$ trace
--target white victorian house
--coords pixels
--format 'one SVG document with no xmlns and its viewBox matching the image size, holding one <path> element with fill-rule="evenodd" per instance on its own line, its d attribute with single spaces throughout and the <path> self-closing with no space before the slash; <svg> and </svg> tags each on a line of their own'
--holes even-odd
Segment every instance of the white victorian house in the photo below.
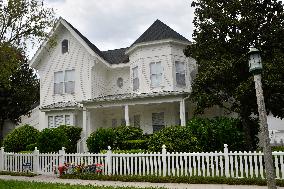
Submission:
<svg viewBox="0 0 284 189">
<path fill-rule="evenodd" d="M 181 124 L 185 126 L 186 120 L 193 116 L 192 105 L 187 100 L 191 90 L 192 79 L 197 71 L 194 59 L 185 57 L 183 51 L 190 42 L 184 37 L 157 19 L 130 47 L 105 51 L 101 51 L 68 22 L 60 18 L 52 34 L 57 43 L 55 47 L 50 47 L 48 42 L 44 43 L 30 62 L 30 66 L 37 70 L 40 77 L 40 100 L 37 129 L 53 128 L 63 124 L 79 126 L 83 128 L 82 145 L 91 133 L 100 127 L 114 127 L 121 125 L 140 127 L 146 133 L 152 133 L 166 126 Z M 207 116 L 222 115 L 223 111 L 215 109 L 207 112 Z"/>
</svg>

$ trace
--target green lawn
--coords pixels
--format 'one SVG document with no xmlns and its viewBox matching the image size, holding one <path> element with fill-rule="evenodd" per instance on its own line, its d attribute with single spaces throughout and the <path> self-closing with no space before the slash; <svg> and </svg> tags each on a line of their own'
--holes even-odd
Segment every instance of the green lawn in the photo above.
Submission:
<svg viewBox="0 0 284 189">
<path fill-rule="evenodd" d="M 89 186 L 72 185 L 66 184 L 54 184 L 42 183 L 32 182 L 14 181 L 10 181 L 1 180 L 0 178 L 0 189 L 115 189 L 136 189 L 138 188 L 130 187 L 107 187 Z M 143 188 L 146 189 L 151 189 L 151 188 Z M 153 187 L 152 189 L 155 189 Z M 160 189 L 162 189 L 161 187 Z"/>
</svg>

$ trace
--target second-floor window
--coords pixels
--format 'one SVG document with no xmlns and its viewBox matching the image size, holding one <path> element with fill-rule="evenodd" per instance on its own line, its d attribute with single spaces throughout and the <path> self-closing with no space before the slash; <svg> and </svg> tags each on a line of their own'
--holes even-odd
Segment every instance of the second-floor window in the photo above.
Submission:
<svg viewBox="0 0 284 189">
<path fill-rule="evenodd" d="M 68 40 L 66 39 L 64 39 L 61 44 L 62 50 L 62 54 L 69 52 L 68 51 Z"/>
<path fill-rule="evenodd" d="M 162 74 L 163 74 L 161 62 L 154 62 L 150 64 L 150 75 L 151 83 L 151 87 L 153 87 L 153 88 L 161 86 L 162 80 Z"/>
<path fill-rule="evenodd" d="M 65 72 L 61 71 L 57 72 L 54 73 L 54 94 L 63 94 L 65 93 L 69 94 L 73 94 L 75 90 L 75 70 L 66 70 Z"/>
<path fill-rule="evenodd" d="M 185 64 L 182 62 L 176 61 L 175 63 L 176 79 L 176 84 L 179 86 L 184 86 L 186 85 L 185 78 Z"/>
<path fill-rule="evenodd" d="M 138 70 L 138 66 L 137 66 L 132 69 L 133 73 L 133 89 L 134 91 L 138 89 L 139 89 L 139 83 Z"/>
</svg>

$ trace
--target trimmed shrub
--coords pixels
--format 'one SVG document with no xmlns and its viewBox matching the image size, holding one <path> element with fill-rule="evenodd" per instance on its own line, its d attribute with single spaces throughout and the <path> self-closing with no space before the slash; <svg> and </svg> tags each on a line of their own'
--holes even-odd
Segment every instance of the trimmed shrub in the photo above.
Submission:
<svg viewBox="0 0 284 189">
<path fill-rule="evenodd" d="M 36 143 L 37 140 L 39 136 L 39 131 L 33 127 L 29 125 L 24 125 L 18 128 L 17 128 L 7 135 L 5 139 L 4 140 L 3 144 L 5 148 L 5 151 L 10 152 L 18 152 L 27 150 L 26 148 L 28 145 Z"/>
<path fill-rule="evenodd" d="M 62 125 L 57 128 L 57 129 L 61 130 L 66 134 L 67 138 L 67 142 L 64 147 L 66 148 L 66 152 L 69 153 L 76 153 L 77 149 L 77 143 L 81 138 L 81 136 L 82 128 L 74 126 L 70 126 Z"/>
<path fill-rule="evenodd" d="M 110 128 L 101 128 L 96 131 L 92 133 L 91 134 L 88 138 L 87 141 L 87 146 L 89 150 L 89 152 L 96 153 L 100 152 L 100 150 L 106 150 L 108 145 L 109 146 L 113 147 L 114 146 L 116 137 L 114 129 Z"/>
<path fill-rule="evenodd" d="M 34 151 L 36 146 L 37 147 L 38 147 L 37 143 L 35 143 L 27 145 L 26 150 L 29 151 Z"/>
<path fill-rule="evenodd" d="M 157 152 L 162 150 L 162 145 L 166 145 L 166 148 L 168 152 L 192 152 L 199 151 L 197 139 L 192 133 L 188 127 L 178 126 L 170 126 L 172 127 L 167 127 L 153 134 L 151 138 L 148 141 L 148 150 L 153 152 Z"/>
<path fill-rule="evenodd" d="M 239 150 L 244 150 L 244 134 L 242 130 L 242 126 L 239 119 L 223 117 L 217 117 L 212 119 L 202 118 L 193 118 L 187 123 L 187 127 L 193 134 L 198 140 L 198 145 L 199 149 L 205 152 L 218 151 L 223 151 L 224 147 L 224 144 L 228 144 L 230 150 L 234 151 Z"/>
<path fill-rule="evenodd" d="M 148 145 L 147 147 L 147 141 L 145 140 L 125 140 L 127 141 L 123 141 L 122 144 L 121 148 L 119 149 L 124 150 L 139 149 L 147 149 Z"/>
<path fill-rule="evenodd" d="M 125 141 L 134 140 L 138 140 L 142 138 L 143 134 L 143 130 L 139 128 L 130 126 L 120 126 L 115 128 L 114 129 L 114 130 L 116 138 L 115 142 L 114 147 L 118 149 L 125 149 L 124 146 Z"/>
<path fill-rule="evenodd" d="M 68 139 L 66 133 L 62 130 L 64 129 L 53 128 L 55 129 L 47 128 L 43 130 L 42 130 L 38 138 L 37 144 L 38 144 L 39 151 L 43 153 L 52 152 L 57 152 L 63 148 L 61 147 L 66 147 L 64 146 L 68 143 Z"/>
</svg>

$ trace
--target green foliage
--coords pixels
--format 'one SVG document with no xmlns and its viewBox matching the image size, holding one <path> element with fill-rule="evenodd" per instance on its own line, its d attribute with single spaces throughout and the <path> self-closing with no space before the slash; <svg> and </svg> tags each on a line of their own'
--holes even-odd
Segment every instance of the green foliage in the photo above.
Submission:
<svg viewBox="0 0 284 189">
<path fill-rule="evenodd" d="M 66 152 L 69 153 L 76 153 L 77 147 L 77 143 L 81 137 L 82 128 L 74 126 L 70 126 L 62 125 L 57 128 L 58 130 L 62 130 L 66 135 L 67 137 L 67 143 L 63 146 L 66 148 Z"/>
<path fill-rule="evenodd" d="M 115 128 L 114 127 L 115 137 L 116 135 L 116 140 L 114 146 L 115 148 L 120 149 L 130 149 L 126 145 L 125 147 L 125 142 L 131 140 L 137 140 L 142 138 L 143 134 L 143 130 L 139 128 L 130 126 L 120 126 Z"/>
<path fill-rule="evenodd" d="M 284 15 L 283 6 L 281 1 L 269 1 L 259 0 L 255 1 L 247 0 L 240 1 L 236 0 L 227 1 L 219 0 L 214 1 L 210 0 L 195 0 L 192 4 L 195 9 L 195 15 L 194 22 L 195 28 L 193 38 L 195 42 L 185 50 L 186 56 L 191 56 L 197 61 L 198 73 L 192 87 L 193 90 L 191 96 L 192 101 L 196 103 L 196 113 L 199 114 L 203 113 L 205 109 L 216 105 L 225 109 L 230 113 L 236 113 L 241 118 L 246 137 L 246 146 L 253 150 L 251 125 L 250 116 L 253 114 L 258 115 L 255 90 L 252 74 L 249 73 L 247 53 L 251 44 L 260 50 L 263 64 L 263 90 L 267 113 L 271 113 L 277 117 L 284 118 L 284 43 Z"/>
<path fill-rule="evenodd" d="M 272 151 L 277 151 L 284 152 L 284 146 L 273 146 L 271 147 Z"/>
<path fill-rule="evenodd" d="M 0 175 L 5 175 L 16 176 L 20 176 L 31 177 L 38 176 L 36 174 L 29 172 L 28 173 L 24 172 L 14 172 L 4 171 L 0 171 Z"/>
<path fill-rule="evenodd" d="M 55 128 L 51 129 L 49 128 L 45 128 L 47 129 L 42 130 L 38 138 L 37 145 L 38 143 L 38 148 L 41 153 L 53 152 L 57 152 L 63 148 L 61 147 L 65 147 L 65 146 L 68 142 L 68 138 L 66 134 L 62 129 Z"/>
<path fill-rule="evenodd" d="M 11 189 L 137 189 L 137 187 L 132 187 L 126 186 L 127 187 L 108 186 L 99 186 L 76 184 L 78 185 L 72 184 L 54 183 L 34 182 L 21 181 L 11 180 L 0 180 L 0 188 Z M 166 188 L 148 187 L 139 187 L 139 189 L 164 189 Z"/>
<path fill-rule="evenodd" d="M 147 151 L 142 149 L 131 149 L 129 150 L 112 150 L 112 153 L 117 154 L 132 154 L 143 153 L 147 153 Z M 107 150 L 101 150 L 100 153 L 105 154 L 107 153 Z"/>
<path fill-rule="evenodd" d="M 153 134 L 153 136 L 149 139 L 148 144 L 148 149 L 149 151 L 158 152 L 162 150 L 162 145 L 166 145 L 166 148 L 168 152 L 195 152 L 200 150 L 198 147 L 198 139 L 196 138 L 188 127 L 178 126 L 170 126 L 172 127 L 167 127 Z"/>
<path fill-rule="evenodd" d="M 5 149 L 5 151 L 10 152 L 18 152 L 26 150 L 26 148 L 27 146 L 36 142 L 39 136 L 39 131 L 33 127 L 29 125 L 24 125 L 18 128 L 17 128 L 7 135 L 3 142 Z"/>
<path fill-rule="evenodd" d="M 89 138 L 87 140 L 87 145 L 90 152 L 98 153 L 101 150 L 106 150 L 109 145 L 112 149 L 130 149 L 127 141 L 140 139 L 143 137 L 143 133 L 142 129 L 134 127 L 128 126 L 118 126 L 120 127 L 112 128 L 101 128 L 91 134 Z M 141 141 L 138 141 L 136 145 L 137 146 L 143 146 Z"/>
<path fill-rule="evenodd" d="M 114 145 L 116 136 L 115 133 L 114 129 L 110 128 L 99 128 L 98 130 L 92 133 L 91 134 L 88 138 L 86 142 L 87 142 L 87 146 L 89 150 L 89 152 L 97 153 L 101 151 L 99 150 L 106 150 L 108 146 L 109 146 L 113 147 Z"/>
<path fill-rule="evenodd" d="M 241 127 L 241 123 L 239 119 L 230 118 L 222 117 L 217 117 L 213 119 L 199 118 L 194 118 L 190 120 L 187 124 L 188 129 L 192 131 L 193 135 L 198 139 L 198 147 L 204 152 L 223 151 L 224 144 L 228 144 L 229 148 L 233 151 L 240 150 L 244 150 L 244 135 L 243 131 Z"/>
<path fill-rule="evenodd" d="M 38 144 L 36 143 L 32 143 L 34 144 L 30 144 L 26 146 L 26 150 L 29 151 L 34 151 L 36 146 L 37 148 L 38 146 Z"/>
<path fill-rule="evenodd" d="M 139 149 L 147 149 L 147 140 L 125 140 L 127 141 L 122 141 L 122 145 L 120 149 L 123 150 Z"/>
<path fill-rule="evenodd" d="M 148 175 L 144 176 L 132 175 L 111 175 L 85 174 L 77 174 L 79 175 L 71 174 L 65 174 L 60 177 L 60 178 L 67 179 L 71 179 L 94 180 L 112 181 L 133 182 L 139 182 L 162 183 L 176 183 L 199 184 L 216 184 L 239 185 L 251 185 L 266 186 L 266 183 L 267 184 L 265 179 L 257 178 L 235 178 L 217 177 L 213 177 L 191 176 L 164 176 Z M 284 180 L 277 179 L 276 181 L 276 185 L 281 187 L 284 186 Z"/>
</svg>

